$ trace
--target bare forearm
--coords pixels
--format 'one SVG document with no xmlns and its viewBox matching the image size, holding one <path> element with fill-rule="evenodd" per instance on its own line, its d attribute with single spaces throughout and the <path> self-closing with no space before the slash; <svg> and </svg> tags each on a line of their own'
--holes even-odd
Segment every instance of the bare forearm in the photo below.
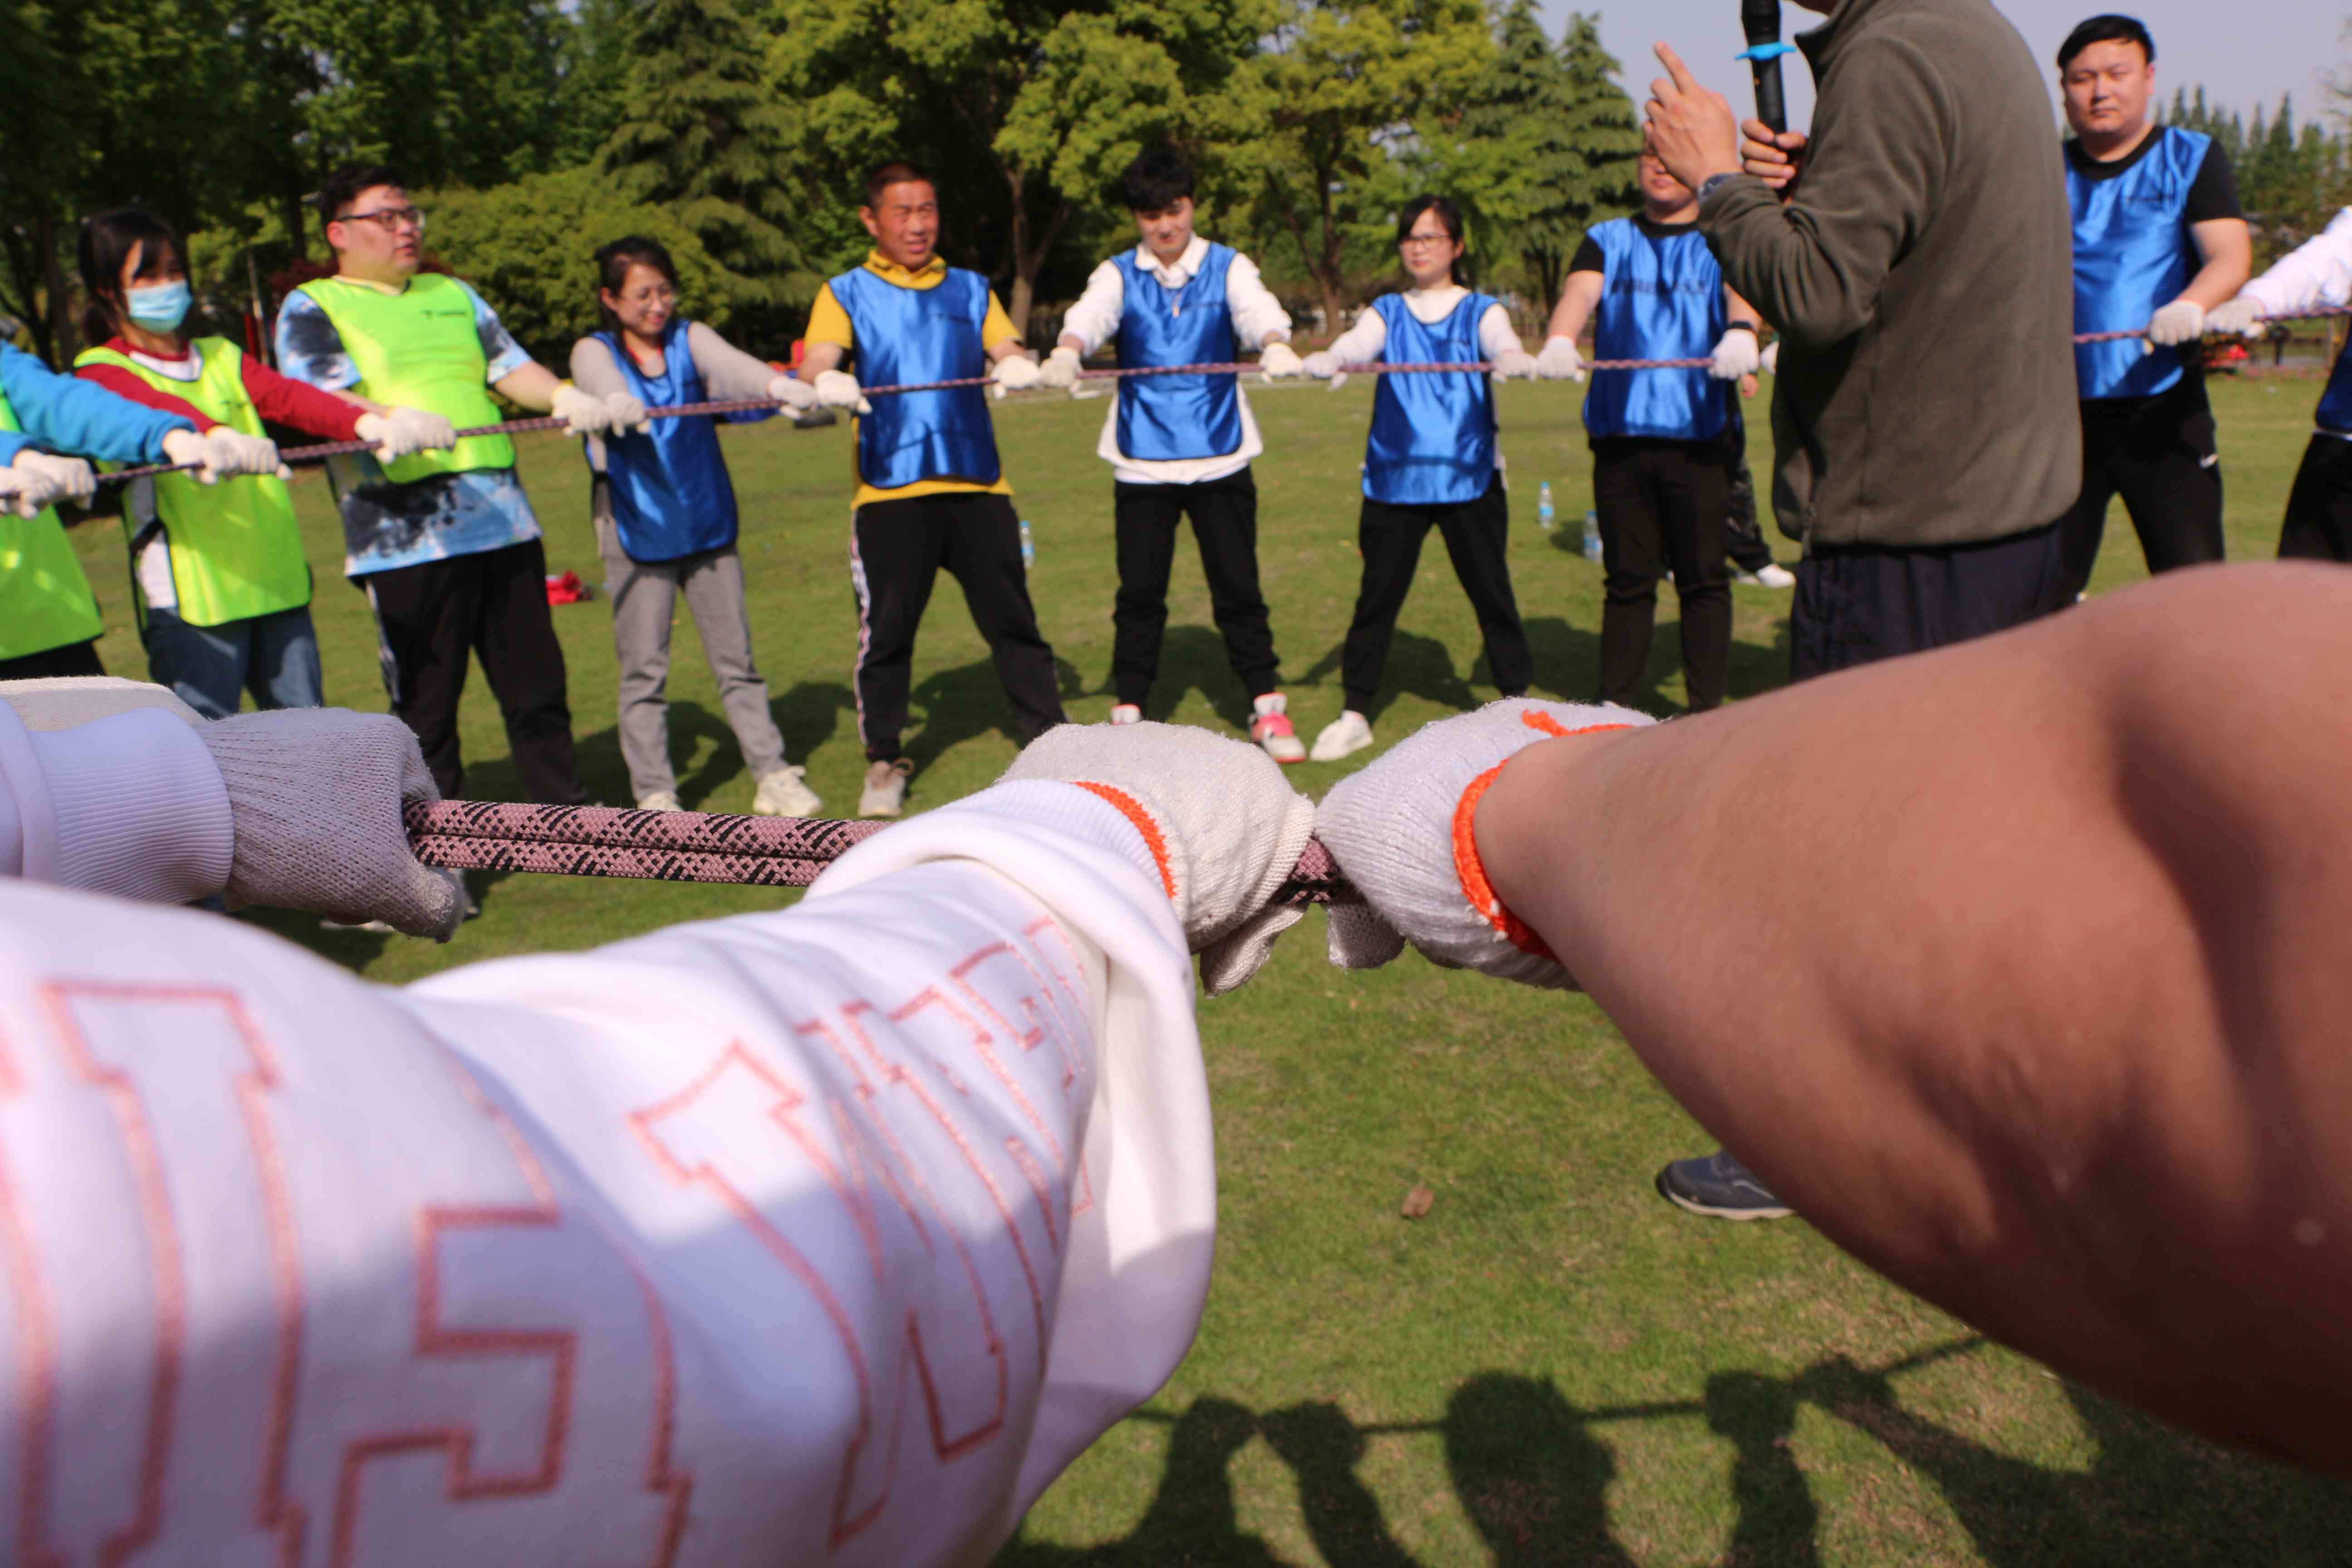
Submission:
<svg viewBox="0 0 2352 1568">
<path fill-rule="evenodd" d="M 534 362 L 523 365 L 492 384 L 495 390 L 513 403 L 531 410 L 545 412 L 552 408 L 556 391 L 562 384 L 551 371 Z"/>
<path fill-rule="evenodd" d="M 2012 635 L 1824 679 L 1682 724 L 1550 742 L 1522 752 L 1483 799 L 1475 825 L 1480 855 L 1504 902 L 1544 936 L 1669 1090 L 1832 1239 L 1923 1295 L 2067 1372 L 2197 1428 L 2337 1470 L 2352 1469 L 2352 1445 L 2306 1391 L 2352 1392 L 2352 1358 L 2328 1313 L 2279 1303 L 2341 1299 L 2352 1278 L 2352 1173 L 2333 1126 L 2352 1079 L 2329 1022 L 2352 1003 L 2338 933 L 2352 923 L 2352 826 L 2325 803 L 2352 760 L 2352 745 L 2306 716 L 2352 704 L 2352 679 L 2292 651 L 2323 645 L 2352 605 L 2352 588 L 2324 572 L 2247 568 L 2162 582 Z M 2202 627 L 2196 655 L 2179 650 L 2179 625 Z"/>
<path fill-rule="evenodd" d="M 1547 327 L 1547 338 L 1566 338 L 1574 342 L 1581 335 L 1600 298 L 1604 279 L 1601 272 L 1580 271 L 1570 275 Z"/>
</svg>

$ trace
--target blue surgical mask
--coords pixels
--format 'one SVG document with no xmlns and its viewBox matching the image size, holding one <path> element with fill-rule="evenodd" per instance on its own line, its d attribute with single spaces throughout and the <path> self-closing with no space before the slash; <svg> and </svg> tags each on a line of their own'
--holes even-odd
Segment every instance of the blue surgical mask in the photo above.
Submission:
<svg viewBox="0 0 2352 1568">
<path fill-rule="evenodd" d="M 169 331 L 177 329 L 189 312 L 192 303 L 192 289 L 185 279 L 130 289 L 127 293 L 126 308 L 129 320 L 139 326 L 155 331 Z"/>
</svg>

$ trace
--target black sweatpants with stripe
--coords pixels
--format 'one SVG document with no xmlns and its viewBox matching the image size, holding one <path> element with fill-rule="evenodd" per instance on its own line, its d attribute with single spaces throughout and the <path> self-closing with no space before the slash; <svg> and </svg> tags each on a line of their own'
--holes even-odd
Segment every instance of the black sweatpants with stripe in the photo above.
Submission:
<svg viewBox="0 0 2352 1568">
<path fill-rule="evenodd" d="M 1039 630 L 1021 558 L 1018 515 L 1006 496 L 968 491 L 869 503 L 856 510 L 851 565 L 860 630 L 855 682 L 859 728 L 868 761 L 897 761 L 908 712 L 911 665 L 916 633 L 942 566 L 958 580 L 974 623 L 990 647 L 996 671 L 1013 709 L 1016 732 L 1024 744 L 1065 721 L 1052 650 Z"/>
</svg>

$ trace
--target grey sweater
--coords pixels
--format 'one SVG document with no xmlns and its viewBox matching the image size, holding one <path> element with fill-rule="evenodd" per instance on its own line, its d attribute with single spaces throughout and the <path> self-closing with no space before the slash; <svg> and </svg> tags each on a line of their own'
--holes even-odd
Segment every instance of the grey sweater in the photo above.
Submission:
<svg viewBox="0 0 2352 1568">
<path fill-rule="evenodd" d="M 2074 359 L 2071 225 L 2054 119 L 2042 77 L 2021 37 L 1987 0 L 1843 0 L 1828 22 L 1797 39 L 1812 66 L 1819 91 L 1807 161 L 1793 199 L 1783 205 L 1762 182 L 1740 177 L 1717 188 L 1699 218 L 1728 282 L 1784 334 L 1773 411 L 1776 512 L 1784 532 L 1811 545 L 1933 546 L 2000 539 L 2054 521 L 2074 500 L 2080 487 L 2080 426 Z"/>
</svg>

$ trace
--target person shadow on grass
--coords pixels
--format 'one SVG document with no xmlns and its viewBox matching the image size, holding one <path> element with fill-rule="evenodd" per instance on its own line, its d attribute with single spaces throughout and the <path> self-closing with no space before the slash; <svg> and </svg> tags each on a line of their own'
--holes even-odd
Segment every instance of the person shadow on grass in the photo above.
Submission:
<svg viewBox="0 0 2352 1568">
<path fill-rule="evenodd" d="M 1617 1470 L 1614 1455 L 1549 1380 L 1490 1372 L 1469 1379 L 1449 1398 L 1441 1427 L 1446 1462 L 1457 1499 L 1499 1568 L 1635 1568 L 1634 1561 L 1614 1537 L 1609 1524 L 1606 1494 Z"/>
</svg>

